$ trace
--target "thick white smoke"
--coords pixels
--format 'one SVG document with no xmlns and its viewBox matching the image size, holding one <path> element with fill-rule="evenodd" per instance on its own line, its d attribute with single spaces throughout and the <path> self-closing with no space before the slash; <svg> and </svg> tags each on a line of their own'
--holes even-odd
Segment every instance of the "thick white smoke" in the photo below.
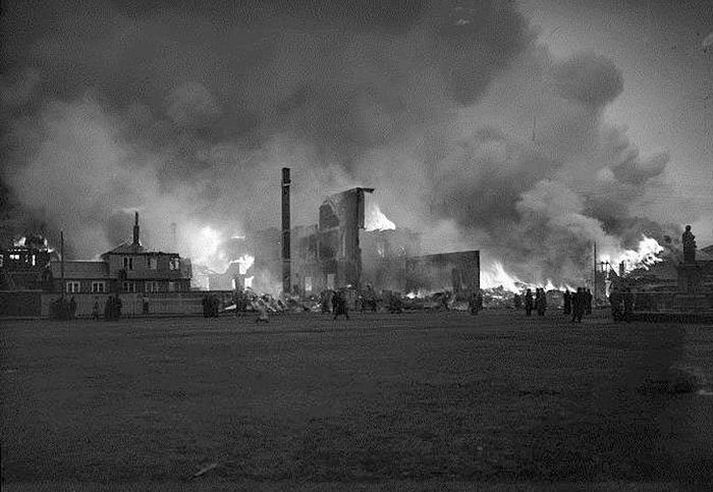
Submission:
<svg viewBox="0 0 713 492">
<path fill-rule="evenodd" d="M 480 248 L 485 260 L 502 261 L 522 279 L 578 282 L 593 240 L 605 251 L 633 245 L 643 233 L 659 236 L 661 227 L 632 213 L 644 193 L 659 185 L 668 156 L 642 157 L 623 129 L 611 127 L 602 119 L 603 110 L 621 93 L 625 80 L 610 60 L 592 53 L 582 53 L 565 60 L 553 59 L 510 1 L 355 3 L 351 5 L 313 0 L 294 3 L 252 2 L 201 7 L 193 2 L 160 6 L 94 2 L 46 5 L 38 14 L 20 2 L 8 7 L 7 26 L 26 26 L 6 49 L 2 84 L 4 136 L 2 177 L 21 204 L 56 230 L 63 227 L 76 257 L 93 257 L 130 235 L 130 210 L 141 210 L 143 242 L 162 249 L 172 249 L 170 223 L 176 222 L 183 255 L 195 240 L 193 231 L 209 226 L 227 236 L 279 224 L 279 167 L 293 168 L 293 215 L 297 223 L 314 223 L 323 196 L 357 184 L 379 188 L 381 210 L 395 223 L 424 233 L 424 243 L 429 251 Z"/>
</svg>

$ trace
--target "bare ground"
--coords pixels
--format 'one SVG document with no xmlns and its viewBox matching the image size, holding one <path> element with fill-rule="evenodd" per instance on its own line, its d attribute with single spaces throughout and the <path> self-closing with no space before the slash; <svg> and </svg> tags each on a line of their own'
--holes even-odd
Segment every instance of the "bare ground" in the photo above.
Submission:
<svg viewBox="0 0 713 492">
<path fill-rule="evenodd" d="M 101 322 L 2 321 L 2 488 L 130 489 L 282 489 L 286 488 L 469 489 L 476 483 L 497 489 L 516 485 L 549 489 L 555 481 L 563 491 L 578 487 L 626 488 L 637 482 L 643 489 L 667 489 L 673 484 L 703 485 L 713 477 L 713 379 L 713 325 L 612 324 L 600 317 L 575 326 L 554 312 L 544 319 L 528 318 L 513 312 L 485 312 L 475 318 L 461 313 L 427 313 L 396 315 L 355 315 L 348 321 L 308 314 L 273 317 L 268 325 L 255 325 L 253 317 L 142 319 Z"/>
</svg>

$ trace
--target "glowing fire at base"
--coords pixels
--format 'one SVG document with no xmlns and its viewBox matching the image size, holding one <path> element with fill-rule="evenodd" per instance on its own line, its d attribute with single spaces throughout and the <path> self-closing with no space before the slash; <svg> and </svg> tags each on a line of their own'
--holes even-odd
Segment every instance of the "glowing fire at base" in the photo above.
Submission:
<svg viewBox="0 0 713 492">
<path fill-rule="evenodd" d="M 231 263 L 238 263 L 239 267 L 239 273 L 243 275 L 247 273 L 254 263 L 256 257 L 246 254 L 235 260 L 231 261 Z"/>
<path fill-rule="evenodd" d="M 637 250 L 626 250 L 613 254 L 602 254 L 598 260 L 610 263 L 616 267 L 623 262 L 625 272 L 629 272 L 635 269 L 640 268 L 647 269 L 651 266 L 664 260 L 656 255 L 665 250 L 654 238 L 643 236 L 638 246 Z"/>
<path fill-rule="evenodd" d="M 365 212 L 365 227 L 366 231 L 372 231 L 395 230 L 396 228 L 395 224 L 386 217 L 381 211 L 378 204 L 370 201 Z"/>
<path fill-rule="evenodd" d="M 658 256 L 664 249 L 655 239 L 643 236 L 636 250 L 620 250 L 612 254 L 604 253 L 597 258 L 597 262 L 607 262 L 616 267 L 623 261 L 626 273 L 638 268 L 647 269 L 651 266 L 664 260 Z M 495 262 L 488 268 L 484 269 L 481 273 L 481 288 L 486 289 L 495 289 L 500 287 L 506 291 L 517 293 L 527 289 L 543 288 L 547 291 L 552 290 L 577 290 L 565 283 L 558 286 L 549 278 L 544 284 L 526 282 L 508 273 L 500 262 Z M 592 273 L 582 272 L 583 279 L 588 278 Z"/>
</svg>

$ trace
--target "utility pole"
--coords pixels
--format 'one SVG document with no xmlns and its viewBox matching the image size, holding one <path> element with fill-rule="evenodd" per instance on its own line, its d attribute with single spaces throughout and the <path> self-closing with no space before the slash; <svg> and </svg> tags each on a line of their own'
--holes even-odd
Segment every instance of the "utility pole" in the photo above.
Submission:
<svg viewBox="0 0 713 492">
<path fill-rule="evenodd" d="M 60 253 L 61 287 L 61 296 L 63 299 L 65 292 L 65 281 L 64 258 L 64 240 L 63 231 L 60 231 Z"/>
<path fill-rule="evenodd" d="M 594 242 L 593 249 L 593 268 L 594 266 L 593 275 L 594 275 L 593 280 L 593 295 L 594 303 L 596 306 L 598 292 L 597 287 L 597 249 L 596 242 Z"/>
</svg>

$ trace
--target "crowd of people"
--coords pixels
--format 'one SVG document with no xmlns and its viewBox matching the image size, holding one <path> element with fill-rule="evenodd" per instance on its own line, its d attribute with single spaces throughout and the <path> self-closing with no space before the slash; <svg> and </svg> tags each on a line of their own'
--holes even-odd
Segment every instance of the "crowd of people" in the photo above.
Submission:
<svg viewBox="0 0 713 492">
<path fill-rule="evenodd" d="M 297 298 L 275 299 L 267 295 L 258 295 L 249 290 L 238 290 L 232 295 L 233 306 L 229 306 L 231 299 L 220 299 L 217 295 L 208 293 L 202 297 L 203 317 L 217 317 L 221 313 L 233 310 L 237 316 L 249 312 L 258 314 L 257 321 L 268 322 L 268 314 L 285 311 L 296 312 L 300 310 L 321 312 L 331 314 L 335 320 L 342 316 L 349 320 L 349 309 L 375 312 L 380 309 L 393 314 L 403 312 L 404 308 L 419 309 L 399 294 L 386 291 L 379 297 L 370 286 L 361 292 L 351 288 L 327 289 L 312 299 L 313 305 Z M 557 310 L 561 306 L 563 315 L 570 316 L 572 322 L 581 323 L 584 317 L 592 314 L 593 294 L 588 288 L 580 287 L 574 292 L 568 289 L 563 292 L 548 292 L 541 288 L 526 289 L 524 293 L 514 295 L 512 299 L 513 307 L 518 311 L 523 309 L 526 316 L 532 316 L 533 310 L 539 317 L 544 317 L 549 303 L 554 303 Z M 483 309 L 484 295 L 479 289 L 459 298 L 460 307 L 449 306 L 449 301 L 453 298 L 451 293 L 437 293 L 432 296 L 430 308 L 428 303 L 420 309 L 456 309 L 476 315 Z M 609 297 L 613 321 L 630 321 L 634 306 L 634 295 L 629 287 L 623 286 L 614 286 Z M 51 303 L 52 316 L 59 319 L 73 319 L 78 307 L 75 298 L 63 297 Z M 103 312 L 104 320 L 114 320 L 121 317 L 122 302 L 118 294 L 111 294 L 106 299 Z M 100 319 L 100 300 L 95 297 L 91 315 L 92 319 Z M 143 314 L 147 314 L 147 297 L 143 296 Z"/>
<path fill-rule="evenodd" d="M 565 290 L 562 296 L 563 315 L 570 316 L 573 322 L 581 322 L 584 315 L 592 315 L 593 296 L 590 290 L 586 288 L 580 287 L 574 293 L 569 290 Z M 536 288 L 533 296 L 532 289 L 527 289 L 523 295 L 515 294 L 513 298 L 513 307 L 517 310 L 524 309 L 526 316 L 531 316 L 533 311 L 539 316 L 545 316 L 548 305 L 547 292 L 542 288 Z"/>
<path fill-rule="evenodd" d="M 524 307 L 526 316 L 531 316 L 533 310 L 540 316 L 544 316 L 547 309 L 547 299 L 545 290 L 541 288 L 536 288 L 534 297 L 531 289 L 527 289 L 524 295 Z M 514 300 L 514 304 L 519 305 L 521 302 L 518 295 L 518 301 Z"/>
</svg>

